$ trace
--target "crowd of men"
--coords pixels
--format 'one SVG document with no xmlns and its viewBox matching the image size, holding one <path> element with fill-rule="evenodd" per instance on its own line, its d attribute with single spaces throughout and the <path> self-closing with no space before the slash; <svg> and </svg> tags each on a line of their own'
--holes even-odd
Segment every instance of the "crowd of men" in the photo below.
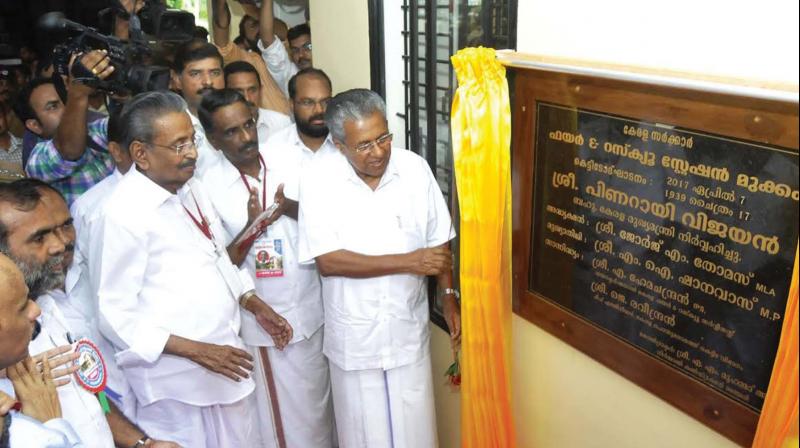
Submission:
<svg viewBox="0 0 800 448">
<path fill-rule="evenodd" d="M 450 242 L 455 236 L 447 205 L 426 161 L 408 150 L 393 147 L 383 98 L 368 89 L 354 89 L 332 96 L 333 86 L 325 72 L 313 66 L 310 27 L 305 23 L 289 29 L 274 17 L 272 0 L 263 0 L 260 8 L 247 3 L 238 39 L 229 40 L 231 16 L 226 0 L 213 0 L 212 44 L 201 37 L 181 45 L 172 57 L 170 90 L 143 92 L 114 104 L 95 100 L 103 94 L 73 75 L 80 71 L 104 80 L 116 70 L 101 49 L 74 55 L 69 77 L 54 76 L 49 58 L 42 58 L 28 71 L 36 76 L 14 81 L 13 108 L 0 109 L 0 237 L 0 447 L 432 447 L 437 445 L 429 342 L 427 277 L 435 277 L 453 345 L 461 340 L 458 293 L 453 287 Z M 140 2 L 127 0 L 114 28 L 124 33 Z"/>
</svg>

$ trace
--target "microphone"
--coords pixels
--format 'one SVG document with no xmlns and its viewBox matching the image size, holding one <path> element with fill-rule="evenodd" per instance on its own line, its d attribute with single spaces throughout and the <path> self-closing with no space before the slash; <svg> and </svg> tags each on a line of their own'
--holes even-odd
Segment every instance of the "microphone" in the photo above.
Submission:
<svg viewBox="0 0 800 448">
<path fill-rule="evenodd" d="M 45 31 L 62 31 L 70 29 L 77 31 L 85 31 L 87 27 L 79 23 L 66 19 L 62 12 L 54 11 L 42 15 L 38 21 L 38 27 Z"/>
</svg>

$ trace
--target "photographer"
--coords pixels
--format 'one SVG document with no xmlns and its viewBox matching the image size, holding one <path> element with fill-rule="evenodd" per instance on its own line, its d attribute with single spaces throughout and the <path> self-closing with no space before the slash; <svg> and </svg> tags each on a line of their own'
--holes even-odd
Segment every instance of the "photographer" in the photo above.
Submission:
<svg viewBox="0 0 800 448">
<path fill-rule="evenodd" d="M 262 83 L 261 94 L 261 107 L 279 112 L 288 115 L 290 114 L 290 106 L 286 96 L 267 70 L 266 64 L 258 53 L 243 50 L 230 40 L 230 28 L 231 16 L 226 0 L 213 0 L 213 29 L 212 33 L 214 42 L 218 48 L 226 64 L 240 60 L 248 62 L 256 68 Z"/>
<path fill-rule="evenodd" d="M 93 78 L 104 80 L 115 71 L 105 50 L 96 50 L 83 54 L 75 55 L 69 69 L 70 75 L 67 79 L 67 101 L 64 105 L 57 93 L 52 80 L 33 80 L 20 94 L 15 109 L 26 128 L 43 139 L 33 149 L 27 161 L 25 168 L 28 175 L 49 183 L 63 194 L 68 204 L 72 204 L 77 197 L 110 174 L 114 168 L 113 160 L 107 151 L 107 117 L 87 124 L 86 118 L 89 107 L 89 97 L 95 90 L 84 83 Z"/>
</svg>

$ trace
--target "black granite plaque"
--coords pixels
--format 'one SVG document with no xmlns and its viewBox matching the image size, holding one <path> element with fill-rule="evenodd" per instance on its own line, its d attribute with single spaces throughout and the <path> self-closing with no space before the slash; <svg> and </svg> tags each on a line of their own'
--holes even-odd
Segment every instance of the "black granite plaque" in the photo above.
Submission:
<svg viewBox="0 0 800 448">
<path fill-rule="evenodd" d="M 537 106 L 531 271 L 529 289 L 654 357 L 755 410 L 761 409 L 775 358 L 798 239 L 798 152 L 671 126 L 539 102 Z"/>
</svg>

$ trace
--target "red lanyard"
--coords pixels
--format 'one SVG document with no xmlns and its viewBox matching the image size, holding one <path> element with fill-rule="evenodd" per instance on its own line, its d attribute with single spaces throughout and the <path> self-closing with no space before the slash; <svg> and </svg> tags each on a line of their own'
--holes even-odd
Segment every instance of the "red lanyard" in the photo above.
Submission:
<svg viewBox="0 0 800 448">
<path fill-rule="evenodd" d="M 210 226 L 208 222 L 202 212 L 194 196 L 193 192 L 191 192 L 198 213 L 201 219 L 197 219 L 182 203 L 183 208 L 194 223 L 201 232 L 213 243 L 213 235 L 211 231 Z"/>
<path fill-rule="evenodd" d="M 261 154 L 258 155 L 259 159 L 260 165 L 264 170 L 264 174 L 262 178 L 262 210 L 266 210 L 266 177 L 267 171 L 266 166 Z M 248 191 L 248 195 L 251 190 L 249 183 L 244 173 L 240 171 L 240 176 L 246 187 Z"/>
</svg>

